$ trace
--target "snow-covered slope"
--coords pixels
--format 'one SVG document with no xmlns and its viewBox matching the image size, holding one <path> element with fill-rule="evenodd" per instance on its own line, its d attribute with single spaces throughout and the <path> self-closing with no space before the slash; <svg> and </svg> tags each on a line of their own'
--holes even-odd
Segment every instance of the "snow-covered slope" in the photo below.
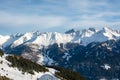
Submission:
<svg viewBox="0 0 120 80">
<path fill-rule="evenodd" d="M 0 76 L 5 76 L 13 80 L 61 80 L 59 79 L 58 78 L 54 76 L 54 74 L 56 70 L 52 69 L 53 68 L 48 68 L 49 72 L 44 72 L 46 73 L 42 72 L 37 73 L 36 71 L 34 75 L 33 73 L 33 75 L 29 73 L 24 73 L 23 75 L 23 72 L 19 70 L 17 69 L 19 68 L 14 68 L 9 66 L 11 63 L 6 60 L 5 57 L 9 55 L 7 55 L 5 54 L 4 56 L 0 57 Z"/>
<path fill-rule="evenodd" d="M 92 42 L 103 42 L 109 40 L 116 40 L 120 38 L 120 33 L 115 30 L 110 29 L 106 27 L 102 28 L 104 29 L 98 31 L 91 36 L 86 38 L 85 36 L 82 40 L 82 44 L 85 45 L 86 45 Z"/>
<path fill-rule="evenodd" d="M 1 49 L 3 45 L 6 41 L 7 43 L 10 38 L 10 36 L 4 36 L 0 35 L 0 45 Z"/>
<path fill-rule="evenodd" d="M 110 29 L 106 27 L 105 27 L 101 30 L 97 30 L 93 28 L 86 29 L 82 30 L 74 30 L 74 29 L 66 31 L 66 33 L 50 32 L 41 33 L 37 31 L 38 32 L 29 32 L 24 34 L 18 35 L 20 34 L 17 34 L 13 36 L 0 36 L 0 47 L 3 48 L 10 46 L 12 48 L 16 47 L 23 44 L 35 44 L 39 45 L 39 47 L 43 46 L 47 46 L 52 44 L 54 43 L 58 43 L 58 44 L 62 43 L 65 44 L 69 42 L 78 43 L 80 43 L 82 45 L 86 45 L 92 42 L 102 42 L 107 40 L 114 39 L 114 40 L 119 39 L 120 35 L 120 32 L 115 30 Z"/>
</svg>

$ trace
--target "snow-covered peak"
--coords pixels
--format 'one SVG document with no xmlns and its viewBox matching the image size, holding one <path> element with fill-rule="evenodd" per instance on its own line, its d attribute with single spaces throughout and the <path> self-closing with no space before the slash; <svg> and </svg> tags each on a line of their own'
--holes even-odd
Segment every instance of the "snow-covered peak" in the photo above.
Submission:
<svg viewBox="0 0 120 80">
<path fill-rule="evenodd" d="M 44 33 L 36 37 L 32 42 L 34 44 L 42 45 L 47 46 L 54 43 L 59 43 L 57 44 L 62 43 L 66 43 L 71 41 L 72 40 L 72 36 L 68 34 L 61 33 L 53 32 L 48 32 L 50 33 L 47 32 L 45 33 Z"/>
<path fill-rule="evenodd" d="M 113 30 L 107 27 L 103 27 L 103 29 L 105 32 L 110 31 L 111 31 Z"/>
<path fill-rule="evenodd" d="M 100 31 L 103 31 L 104 36 L 106 36 L 110 41 L 110 39 L 114 39 L 114 40 L 119 38 L 120 37 L 120 33 L 119 33 L 115 30 L 113 30 L 107 27 L 104 27 L 103 30 Z"/>
<path fill-rule="evenodd" d="M 20 36 L 20 38 L 19 38 L 13 42 L 13 43 L 11 47 L 15 47 L 22 44 L 27 41 L 31 39 L 32 39 L 33 35 L 33 33 L 31 32 L 27 33 L 23 34 L 25 35 Z"/>
<path fill-rule="evenodd" d="M 60 44 L 61 43 L 65 44 L 69 42 L 76 43 L 81 43 L 82 45 L 86 45 L 92 42 L 102 42 L 108 40 L 113 39 L 115 40 L 120 38 L 120 34 L 118 30 L 117 31 L 115 30 L 110 29 L 110 28 L 105 27 L 101 30 L 98 30 L 94 28 L 85 29 L 81 30 L 77 30 L 73 29 L 67 31 L 67 33 L 50 32 L 48 32 L 40 33 L 39 31 L 33 32 L 28 32 L 24 34 L 21 34 L 19 33 L 15 35 L 8 36 L 4 36 L 0 35 L 0 43 L 1 41 L 0 45 L 2 49 L 3 46 L 4 48 L 10 46 L 12 47 L 10 48 L 13 48 L 20 45 L 27 44 L 36 44 L 40 46 L 46 46 L 56 43 Z"/>
<path fill-rule="evenodd" d="M 19 37 L 23 35 L 24 34 L 18 33 L 14 36 Z"/>
<path fill-rule="evenodd" d="M 98 30 L 94 28 L 89 28 L 90 31 L 97 32 Z"/>
<path fill-rule="evenodd" d="M 86 30 L 82 30 L 82 35 L 81 33 L 82 38 L 87 37 L 88 37 L 92 36 L 95 32 L 89 29 L 84 29 Z"/>
<path fill-rule="evenodd" d="M 68 34 L 76 32 L 76 30 L 75 29 L 71 29 L 67 31 L 64 33 Z"/>
</svg>

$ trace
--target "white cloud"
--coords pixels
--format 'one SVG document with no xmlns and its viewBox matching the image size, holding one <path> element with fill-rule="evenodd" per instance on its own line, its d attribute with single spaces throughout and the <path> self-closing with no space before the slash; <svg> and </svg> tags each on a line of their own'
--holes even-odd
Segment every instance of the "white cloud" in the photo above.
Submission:
<svg viewBox="0 0 120 80">
<path fill-rule="evenodd" d="M 79 19 L 79 20 L 93 20 L 93 21 L 96 21 L 96 20 L 98 21 L 98 20 L 101 21 L 102 20 L 102 21 L 106 21 L 107 20 L 107 18 L 109 18 L 109 20 L 114 20 L 114 19 L 112 19 L 111 17 L 118 16 L 119 17 L 120 16 L 120 12 L 103 12 L 103 13 L 98 13 L 98 14 L 91 14 L 90 16 L 89 14 L 83 14 L 83 15 L 76 16 L 77 19 Z M 106 17 L 108 17 L 106 18 Z M 110 18 L 109 17 L 110 17 Z"/>
<path fill-rule="evenodd" d="M 16 14 L 12 14 L 5 12 L 0 12 L 0 24 L 5 25 L 9 25 L 15 27 L 17 27 L 26 25 L 30 25 L 41 26 L 45 28 L 46 26 L 46 28 L 51 27 L 55 27 L 63 25 L 67 20 L 67 18 L 62 16 L 58 16 L 48 15 L 44 16 L 46 15 L 41 16 L 43 15 L 38 16 L 40 15 L 24 15 Z"/>
<path fill-rule="evenodd" d="M 75 28 L 80 28 L 80 27 L 84 29 L 84 28 L 93 27 L 99 28 L 104 27 L 111 27 L 120 26 L 120 22 L 119 21 L 117 22 L 111 22 L 99 20 L 76 20 L 78 21 L 73 21 L 69 24 L 68 25 Z"/>
<path fill-rule="evenodd" d="M 73 17 L 56 16 L 50 15 L 45 15 L 47 16 L 43 15 L 44 16 L 40 15 L 41 16 L 37 15 L 27 15 L 13 14 L 5 12 L 2 12 L 1 10 L 0 15 L 0 23 L 1 25 L 5 25 L 11 27 L 25 27 L 23 28 L 27 27 L 26 28 L 30 26 L 34 26 L 33 25 L 37 27 L 37 28 L 40 27 L 45 28 L 43 29 L 48 28 L 59 27 L 59 28 L 61 27 L 76 28 L 80 26 L 84 28 L 87 27 L 101 27 L 108 26 L 119 25 L 120 23 L 119 21 L 113 22 L 109 22 L 105 20 L 101 19 L 100 18 L 106 15 L 108 15 L 108 13 L 104 12 L 103 14 L 89 15 L 84 15 Z M 119 15 L 118 13 L 110 12 L 109 11 L 109 15 Z M 77 18 L 77 20 L 73 20 L 73 18 Z"/>
<path fill-rule="evenodd" d="M 70 0 L 40 0 L 42 1 L 36 0 L 39 2 L 37 3 L 36 1 L 32 0 L 10 0 L 12 1 L 7 0 L 3 0 L 3 4 L 1 1 L 0 6 L 0 25 L 8 26 L 6 28 L 10 27 L 14 28 L 18 27 L 23 30 L 24 29 L 29 29 L 29 31 L 33 29 L 32 27 L 30 30 L 28 27 L 31 26 L 38 26 L 33 28 L 35 28 L 39 28 L 39 30 L 44 28 L 45 31 L 46 27 L 48 29 L 58 28 L 61 29 L 61 27 L 70 28 L 76 27 L 76 28 L 80 26 L 83 28 L 92 27 L 90 26 L 97 27 L 102 27 L 106 26 L 119 25 L 120 23 L 119 21 L 120 11 L 115 11 L 115 10 L 118 5 L 118 3 L 116 7 L 116 4 L 111 4 L 109 0 Z M 113 19 L 114 17 L 118 16 L 118 19 Z M 23 28 L 20 28 L 21 27 Z"/>
<path fill-rule="evenodd" d="M 89 12 L 90 11 L 91 13 L 91 9 L 96 8 L 102 7 L 102 6 L 106 7 L 110 5 L 106 2 L 108 1 L 102 0 L 96 0 L 98 1 L 94 0 L 68 0 L 68 4 L 70 8 L 71 7 L 73 9 L 75 9 L 79 11 L 79 12 L 83 11 L 82 12 L 86 11 L 84 12 Z M 92 11 L 94 11 L 93 9 Z M 103 7 L 103 9 L 104 9 L 104 8 Z"/>
</svg>

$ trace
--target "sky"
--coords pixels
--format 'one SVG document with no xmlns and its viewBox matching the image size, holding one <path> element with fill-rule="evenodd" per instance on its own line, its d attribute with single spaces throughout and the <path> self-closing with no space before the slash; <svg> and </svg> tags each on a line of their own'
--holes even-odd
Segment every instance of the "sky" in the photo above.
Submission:
<svg viewBox="0 0 120 80">
<path fill-rule="evenodd" d="M 0 0 L 0 34 L 5 35 L 9 34 L 22 33 L 34 31 L 47 32 L 64 32 L 69 29 L 73 28 L 78 29 L 85 29 L 91 27 L 100 28 L 105 27 L 109 27 L 115 29 L 120 29 L 120 0 Z"/>
</svg>

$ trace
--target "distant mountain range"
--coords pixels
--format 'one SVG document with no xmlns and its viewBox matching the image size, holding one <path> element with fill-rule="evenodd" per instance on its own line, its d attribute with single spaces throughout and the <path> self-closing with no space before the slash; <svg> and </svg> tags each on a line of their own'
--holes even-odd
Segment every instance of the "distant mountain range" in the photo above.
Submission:
<svg viewBox="0 0 120 80">
<path fill-rule="evenodd" d="M 37 31 L 38 32 L 30 32 L 23 34 L 18 33 L 18 34 L 15 35 L 5 36 L 0 35 L 0 47 L 5 53 L 12 54 L 16 54 L 20 55 L 25 58 L 29 59 L 43 65 L 55 65 L 63 67 L 69 69 L 71 69 L 80 73 L 84 76 L 88 78 L 88 80 L 103 80 L 101 79 L 110 80 L 119 80 L 120 78 L 120 31 L 118 30 L 113 30 L 109 28 L 105 27 L 103 29 L 99 30 L 92 28 L 81 30 L 70 29 L 64 33 L 53 32 L 49 32 L 41 33 Z"/>
<path fill-rule="evenodd" d="M 38 32 L 30 32 L 23 34 L 18 33 L 15 35 L 4 36 L 0 35 L 0 43 L 1 41 L 0 46 L 3 50 L 4 49 L 9 46 L 11 48 L 12 48 L 25 44 L 23 45 L 30 44 L 36 44 L 40 46 L 38 47 L 53 45 L 51 44 L 58 43 L 56 44 L 64 43 L 62 44 L 71 43 L 69 42 L 74 43 L 78 43 L 82 45 L 86 45 L 92 42 L 101 42 L 113 39 L 115 40 L 119 38 L 120 36 L 120 31 L 116 30 L 113 30 L 109 28 L 105 27 L 101 30 L 96 30 L 95 28 L 91 28 L 82 30 L 76 30 L 72 29 L 67 31 L 64 33 L 53 32 L 49 32 L 41 33 L 37 31 Z"/>
</svg>

